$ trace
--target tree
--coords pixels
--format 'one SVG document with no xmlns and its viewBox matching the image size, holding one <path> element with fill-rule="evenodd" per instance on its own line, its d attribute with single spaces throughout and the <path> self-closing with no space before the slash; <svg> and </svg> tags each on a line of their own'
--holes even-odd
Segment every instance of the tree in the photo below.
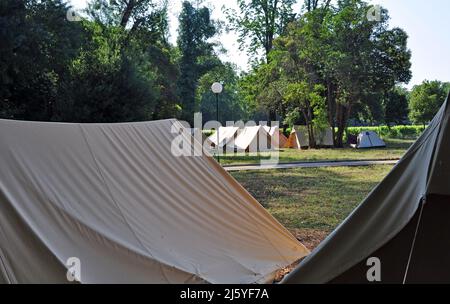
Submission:
<svg viewBox="0 0 450 304">
<path fill-rule="evenodd" d="M 66 17 L 68 7 L 63 0 L 46 1 L 24 0 L 5 0 L 0 6 L 0 71 L 0 115 L 5 118 L 35 120 L 54 120 L 56 105 L 61 95 L 61 89 L 69 74 L 66 68 L 77 55 L 84 38 L 82 27 L 76 22 L 67 22 Z"/>
<path fill-rule="evenodd" d="M 429 81 L 425 80 L 421 85 L 414 86 L 410 94 L 409 103 L 410 114 L 409 116 L 412 122 L 419 124 L 425 124 L 431 121 L 438 111 L 445 100 L 449 92 L 450 88 L 450 83 L 445 83 L 438 81 Z"/>
<path fill-rule="evenodd" d="M 326 98 L 326 106 L 317 108 L 317 115 L 324 118 L 322 111 L 326 112 L 328 123 L 332 128 L 335 146 L 342 147 L 344 133 L 355 108 L 361 113 L 367 113 L 371 115 L 370 119 L 382 121 L 384 117 L 382 99 L 399 83 L 408 82 L 411 77 L 410 66 L 411 54 L 407 47 L 407 34 L 399 28 L 388 29 L 389 16 L 386 10 L 382 10 L 380 22 L 368 21 L 367 12 L 370 6 L 361 0 L 342 0 L 337 2 L 337 6 L 332 6 L 326 3 L 319 9 L 312 9 L 287 27 L 284 34 L 274 40 L 274 47 L 269 56 L 270 60 L 254 69 L 254 76 L 259 82 L 252 88 L 256 91 L 251 95 L 269 110 L 277 109 L 289 116 L 289 120 L 301 117 L 291 111 L 314 112 L 310 102 L 303 102 L 304 108 L 298 106 L 298 99 L 292 98 L 286 99 L 286 89 L 294 89 L 298 96 L 306 96 L 316 88 L 322 86 L 326 89 L 315 94 Z M 303 123 L 310 124 L 314 121 L 315 115 L 304 115 Z M 311 2 L 311 9 L 318 3 Z"/>
<path fill-rule="evenodd" d="M 408 111 L 409 113 L 408 104 L 408 92 L 404 87 L 397 86 L 387 93 L 383 100 L 384 112 L 384 120 L 387 125 L 395 125 L 404 124 L 408 119 Z"/>
<path fill-rule="evenodd" d="M 334 110 L 328 112 L 332 115 L 329 119 L 333 126 L 338 127 L 335 136 L 335 146 L 343 147 L 343 136 L 353 109 L 355 105 L 363 103 L 373 97 L 374 93 L 383 94 L 392 89 L 398 83 L 407 82 L 411 79 L 410 64 L 411 54 L 407 47 L 407 34 L 400 28 L 388 29 L 389 14 L 384 8 L 381 13 L 381 21 L 374 22 L 367 19 L 367 13 L 369 6 L 365 2 L 357 0 L 343 0 L 338 2 L 337 10 L 324 20 L 325 29 L 333 29 L 327 36 L 332 42 L 331 47 L 325 55 L 324 72 L 328 90 L 328 106 Z"/>
<path fill-rule="evenodd" d="M 255 55 L 263 49 L 266 62 L 270 61 L 269 54 L 273 47 L 273 42 L 275 38 L 283 33 L 288 23 L 296 19 L 292 9 L 295 0 L 236 0 L 239 7 L 239 12 L 232 9 L 225 9 L 229 24 L 230 29 L 237 31 L 239 35 L 238 41 L 242 49 L 246 48 L 249 54 Z"/>
<path fill-rule="evenodd" d="M 197 93 L 198 104 L 203 115 L 203 120 L 206 121 L 216 120 L 216 99 L 211 90 L 211 84 L 217 81 L 223 82 L 224 90 L 220 95 L 219 106 L 219 119 L 222 124 L 225 125 L 226 121 L 232 121 L 245 120 L 250 118 L 251 111 L 243 101 L 239 98 L 238 91 L 238 83 L 239 77 L 236 71 L 237 67 L 230 63 L 221 63 L 216 67 L 208 72 L 200 78 Z"/>
<path fill-rule="evenodd" d="M 156 87 L 153 76 L 138 66 L 139 60 L 124 51 L 121 46 L 127 34 L 123 28 L 117 27 L 109 27 L 105 28 L 97 23 L 84 20 L 84 26 L 89 38 L 80 54 L 72 63 L 70 68 L 71 78 L 64 88 L 64 94 L 65 98 L 61 98 L 57 109 L 58 120 L 74 122 L 118 122 L 147 120 L 154 109 L 156 100 L 155 91 Z"/>
<path fill-rule="evenodd" d="M 89 3 L 87 11 L 90 16 L 97 22 L 100 24 L 111 26 L 119 26 L 131 29 L 130 32 L 133 32 L 141 26 L 143 26 L 151 20 L 155 11 L 157 11 L 157 5 L 154 0 L 94 0 Z"/>
<path fill-rule="evenodd" d="M 108 33 L 114 28 L 120 29 L 122 38 L 115 41 L 116 46 L 124 58 L 124 62 L 129 62 L 130 66 L 135 69 L 141 79 L 146 78 L 147 82 L 152 84 L 152 100 L 148 100 L 146 108 L 148 118 L 155 119 L 160 119 L 179 116 L 179 99 L 176 85 L 179 77 L 179 70 L 175 60 L 175 50 L 169 43 L 167 39 L 169 30 L 168 25 L 168 1 L 157 2 L 152 0 L 118 0 L 114 1 L 96 0 L 89 5 L 88 12 L 98 25 L 102 27 L 104 34 Z"/>
<path fill-rule="evenodd" d="M 330 6 L 331 0 L 322 0 L 324 1 L 316 0 L 304 0 L 304 8 L 309 12 L 313 11 L 319 8 L 322 8 L 326 10 Z M 320 6 L 320 3 L 322 3 L 322 6 Z"/>
<path fill-rule="evenodd" d="M 213 44 L 207 41 L 216 34 L 216 28 L 210 17 L 210 11 L 207 7 L 194 8 L 190 2 L 184 1 L 182 5 L 182 10 L 179 19 L 180 24 L 179 29 L 178 46 L 181 56 L 179 61 L 180 71 L 180 77 L 178 83 L 179 95 L 182 99 L 182 114 L 181 118 L 186 121 L 192 122 L 194 113 L 197 109 L 196 100 L 196 90 L 200 77 L 217 65 L 218 62 L 214 55 Z"/>
</svg>

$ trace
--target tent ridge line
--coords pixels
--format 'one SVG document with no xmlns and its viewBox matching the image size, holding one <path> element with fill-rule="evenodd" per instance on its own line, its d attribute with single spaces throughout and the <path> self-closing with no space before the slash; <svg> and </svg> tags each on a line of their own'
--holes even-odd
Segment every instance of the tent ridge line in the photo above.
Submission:
<svg viewBox="0 0 450 304">
<path fill-rule="evenodd" d="M 439 128 L 438 133 L 436 136 L 436 140 L 434 144 L 431 158 L 428 166 L 426 184 L 425 194 L 423 195 L 429 195 L 428 191 L 430 186 L 430 181 L 432 176 L 432 172 L 434 168 L 433 164 L 435 164 L 436 153 L 438 144 L 439 143 L 439 139 L 441 139 L 442 127 L 442 118 L 444 118 L 448 115 L 449 107 L 450 91 L 449 94 L 445 102 L 445 105 L 441 120 L 439 124 Z"/>
</svg>

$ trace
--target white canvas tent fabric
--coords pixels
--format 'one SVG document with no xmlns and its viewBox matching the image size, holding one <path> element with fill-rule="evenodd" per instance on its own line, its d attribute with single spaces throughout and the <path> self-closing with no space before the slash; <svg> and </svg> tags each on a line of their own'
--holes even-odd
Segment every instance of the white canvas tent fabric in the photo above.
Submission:
<svg viewBox="0 0 450 304">
<path fill-rule="evenodd" d="M 423 134 L 398 163 L 390 173 L 328 238 L 306 258 L 298 266 L 283 282 L 288 283 L 366 282 L 366 259 L 373 256 L 380 257 L 382 270 L 381 274 L 382 282 L 389 280 L 396 283 L 427 282 L 443 279 L 448 283 L 450 279 L 450 266 L 447 261 L 449 253 L 448 238 L 441 238 L 450 234 L 450 227 L 448 223 L 450 196 L 450 112 L 448 98 L 437 115 Z M 440 196 L 441 204 L 431 202 L 436 196 Z M 382 254 L 389 249 L 389 254 Z M 430 227 L 434 227 L 434 231 L 430 231 Z M 435 220 L 441 216 L 441 221 Z"/>
<path fill-rule="evenodd" d="M 81 259 L 81 283 L 245 283 L 270 281 L 275 271 L 306 255 L 308 251 L 226 172 L 210 157 L 172 156 L 171 142 L 180 135 L 171 133 L 171 128 L 180 124 L 174 120 L 138 123 L 112 124 L 62 124 L 0 120 L 0 283 L 66 283 L 67 259 L 74 257 Z"/>
<path fill-rule="evenodd" d="M 253 152 L 268 151 L 272 150 L 271 145 L 271 137 L 263 126 L 247 126 L 240 130 L 239 134 L 234 141 L 233 148 L 239 151 L 248 151 Z"/>
<path fill-rule="evenodd" d="M 238 127 L 230 126 L 228 127 L 219 127 L 219 132 L 218 130 L 219 136 L 219 140 L 220 142 L 219 147 L 224 147 L 229 143 L 233 145 L 234 140 L 237 135 L 238 135 L 239 129 Z M 208 138 L 211 143 L 215 146 L 217 146 L 217 139 L 218 141 L 217 135 L 217 131 L 208 137 Z"/>
<path fill-rule="evenodd" d="M 373 131 L 364 131 L 359 134 L 357 140 L 356 148 L 360 149 L 367 148 L 386 147 L 386 145 L 384 141 L 378 136 L 378 134 Z"/>
</svg>

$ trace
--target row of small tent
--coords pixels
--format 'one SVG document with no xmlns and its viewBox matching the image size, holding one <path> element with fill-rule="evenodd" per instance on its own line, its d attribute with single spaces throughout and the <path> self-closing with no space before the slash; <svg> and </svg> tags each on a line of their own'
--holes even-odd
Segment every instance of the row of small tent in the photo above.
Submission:
<svg viewBox="0 0 450 304">
<path fill-rule="evenodd" d="M 221 127 L 215 132 L 207 138 L 212 147 L 216 147 L 218 146 L 222 149 L 236 151 L 270 151 L 285 146 L 287 139 L 277 126 L 272 127 L 259 125 L 261 126 L 249 126 L 241 128 L 235 126 Z"/>
<path fill-rule="evenodd" d="M 288 139 L 278 127 L 260 126 L 254 126 L 246 127 L 241 129 L 237 127 L 231 126 L 229 127 L 219 127 L 219 130 L 211 135 L 207 139 L 211 146 L 216 147 L 219 139 L 219 146 L 223 149 L 228 149 L 240 151 L 248 151 L 253 147 L 257 147 L 258 151 L 267 150 L 271 150 L 278 148 L 307 149 L 310 145 L 310 141 L 307 126 L 294 126 Z M 357 149 L 387 147 L 385 143 L 376 132 L 372 131 L 363 131 L 355 138 L 354 142 L 350 142 L 350 146 Z M 314 131 L 317 146 L 322 147 L 334 147 L 332 128 L 327 129 Z"/>
<path fill-rule="evenodd" d="M 306 257 L 282 283 L 366 283 L 380 280 L 385 283 L 450 282 L 450 221 L 450 107 L 447 100 L 429 126 L 388 175 L 346 219 L 311 253 L 210 156 L 191 157 L 174 155 L 172 142 L 178 137 L 170 130 L 182 128 L 180 122 L 173 120 L 117 124 L 69 124 L 0 120 L 0 283 L 65 283 L 73 275 L 82 283 L 250 283 L 271 282 L 278 270 Z M 382 276 L 372 275 L 378 261 Z"/>
</svg>

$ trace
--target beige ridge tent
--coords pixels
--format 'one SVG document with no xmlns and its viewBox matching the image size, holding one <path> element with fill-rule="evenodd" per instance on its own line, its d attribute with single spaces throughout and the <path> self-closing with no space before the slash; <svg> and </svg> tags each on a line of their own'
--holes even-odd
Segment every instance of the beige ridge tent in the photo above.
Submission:
<svg viewBox="0 0 450 304">
<path fill-rule="evenodd" d="M 380 263 L 381 283 L 450 283 L 450 131 L 450 107 L 448 97 L 439 112 L 423 134 L 404 156 L 390 173 L 369 195 L 355 211 L 310 255 L 300 263 L 296 270 L 284 279 L 283 283 L 368 283 L 367 272 L 373 264 L 367 265 L 368 259 L 375 257 Z"/>
<path fill-rule="evenodd" d="M 287 141 L 286 146 L 287 148 L 298 149 L 307 148 L 309 145 L 309 137 L 308 132 L 306 126 L 294 126 L 290 135 Z"/>
<path fill-rule="evenodd" d="M 183 128 L 176 120 L 117 124 L 74 124 L 29 122 L 0 120 L 0 283 L 65 283 L 68 264 L 71 258 L 79 258 L 81 283 L 239 283 L 270 282 L 277 270 L 305 256 L 309 252 L 210 156 L 174 156 L 172 144 L 177 137 L 191 137 L 184 132 L 177 134 L 171 133 L 172 126 Z"/>
<path fill-rule="evenodd" d="M 240 130 L 238 135 L 235 140 L 232 147 L 237 151 L 254 152 L 258 152 L 274 150 L 271 146 L 272 140 L 270 135 L 263 126 L 247 126 Z"/>
<path fill-rule="evenodd" d="M 217 132 L 217 131 L 208 137 L 209 141 L 213 146 L 217 146 L 217 141 L 220 140 L 219 147 L 224 148 L 228 145 L 234 145 L 234 141 L 237 136 L 238 136 L 239 132 L 239 127 L 229 126 L 227 127 L 219 127 L 219 137 L 218 139 Z"/>
<path fill-rule="evenodd" d="M 286 147 L 296 149 L 304 149 L 309 147 L 309 136 L 307 126 L 294 126 L 290 135 L 287 141 Z M 327 129 L 319 131 L 320 130 L 315 130 L 315 134 L 316 140 L 317 145 L 323 147 L 331 147 L 334 145 L 333 141 L 333 137 L 331 128 L 327 128 Z"/>
</svg>

